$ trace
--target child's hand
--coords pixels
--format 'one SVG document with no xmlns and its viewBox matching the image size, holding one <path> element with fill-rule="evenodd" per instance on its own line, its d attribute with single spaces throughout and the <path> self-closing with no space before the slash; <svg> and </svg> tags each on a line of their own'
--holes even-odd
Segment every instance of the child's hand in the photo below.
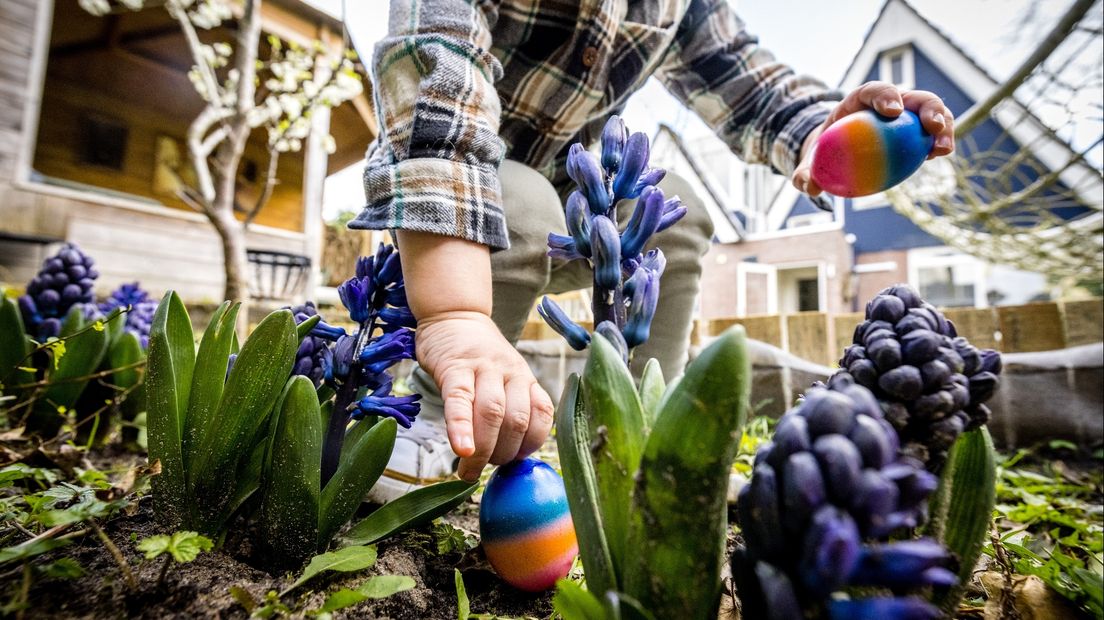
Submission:
<svg viewBox="0 0 1104 620">
<path fill-rule="evenodd" d="M 449 439 L 454 451 L 462 457 L 458 472 L 461 478 L 474 481 L 488 462 L 498 465 L 529 455 L 542 445 L 552 426 L 553 406 L 549 396 L 537 382 L 524 359 L 505 338 L 487 315 L 476 312 L 456 312 L 418 321 L 417 360 L 441 388 Z"/>
<path fill-rule="evenodd" d="M 503 336 L 491 319 L 491 277 L 489 248 L 466 240 L 401 229 L 398 236 L 408 300 L 418 323 L 416 350 L 417 360 L 441 389 L 448 435 L 453 451 L 460 456 L 459 477 L 474 482 L 488 463 L 503 464 L 536 451 L 542 445 L 552 427 L 553 402 L 537 382 L 524 359 Z"/>
<path fill-rule="evenodd" d="M 898 117 L 904 109 L 909 109 L 918 115 L 925 130 L 934 136 L 935 140 L 929 159 L 950 154 L 954 149 L 953 116 L 938 96 L 931 92 L 917 90 L 900 92 L 894 85 L 884 82 L 872 81 L 862 85 L 848 94 L 835 108 L 821 126 L 811 132 L 803 144 L 801 161 L 791 178 L 793 185 L 799 190 L 811 196 L 818 196 L 823 191 L 811 178 L 812 146 L 820 134 L 831 124 L 849 114 L 871 108 L 883 116 Z"/>
</svg>

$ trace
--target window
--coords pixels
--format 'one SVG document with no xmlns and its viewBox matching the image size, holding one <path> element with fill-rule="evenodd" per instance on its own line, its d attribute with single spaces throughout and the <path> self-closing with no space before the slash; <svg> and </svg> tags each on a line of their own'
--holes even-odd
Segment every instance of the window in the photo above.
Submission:
<svg viewBox="0 0 1104 620">
<path fill-rule="evenodd" d="M 891 82 L 898 85 L 904 81 L 904 61 L 903 54 L 895 54 L 890 57 L 891 77 Z"/>
<path fill-rule="evenodd" d="M 896 85 L 900 87 L 910 89 L 915 87 L 915 71 L 913 49 L 909 44 L 881 52 L 878 69 L 879 79 Z"/>
<path fill-rule="evenodd" d="M 908 258 L 909 282 L 916 287 L 921 296 L 937 307 L 984 307 L 988 304 L 985 295 L 985 264 L 971 256 L 946 247 L 932 247 L 909 250 Z"/>
<path fill-rule="evenodd" d="M 940 307 L 973 306 L 975 297 L 975 283 L 972 276 L 971 270 L 962 265 L 940 265 L 942 266 L 922 267 L 918 268 L 917 273 L 918 278 L 917 285 L 920 295 L 935 306 Z"/>
</svg>

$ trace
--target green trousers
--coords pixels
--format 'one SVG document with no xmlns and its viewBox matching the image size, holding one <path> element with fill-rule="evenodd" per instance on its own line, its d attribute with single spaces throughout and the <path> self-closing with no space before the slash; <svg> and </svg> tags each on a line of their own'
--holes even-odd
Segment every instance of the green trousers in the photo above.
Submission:
<svg viewBox="0 0 1104 620">
<path fill-rule="evenodd" d="M 586 261 L 551 260 L 547 255 L 547 237 L 549 233 L 567 234 L 563 207 L 557 192 L 545 177 L 531 168 L 513 161 L 504 161 L 500 168 L 502 199 L 511 247 L 492 255 L 493 301 L 492 318 L 506 339 L 516 344 L 535 303 L 541 296 L 591 288 L 591 270 Z M 687 362 L 692 319 L 700 288 L 701 261 L 713 237 L 713 225 L 703 203 L 687 182 L 676 175 L 668 174 L 659 185 L 667 197 L 678 195 L 688 210 L 686 216 L 675 225 L 653 237 L 646 249 L 660 246 L 668 262 L 661 280 L 659 301 L 648 342 L 634 350 L 633 371 L 638 377 L 647 359 L 656 358 L 668 380 L 681 374 Z M 444 419 L 439 390 L 427 373 L 416 367 L 411 377 L 412 388 L 423 395 L 422 418 Z M 624 201 L 617 206 L 621 225 L 629 219 L 636 201 Z M 560 396 L 552 394 L 553 403 Z"/>
</svg>

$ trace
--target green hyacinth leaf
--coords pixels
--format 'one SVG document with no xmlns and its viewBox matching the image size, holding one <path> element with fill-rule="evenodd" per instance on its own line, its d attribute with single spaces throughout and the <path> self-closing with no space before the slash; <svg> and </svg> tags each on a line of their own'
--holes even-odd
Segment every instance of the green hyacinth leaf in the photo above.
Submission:
<svg viewBox="0 0 1104 620">
<path fill-rule="evenodd" d="M 314 387 L 309 378 L 294 375 L 288 382 L 274 415 L 271 447 L 272 451 L 270 469 L 264 480 L 260 525 L 267 545 L 282 560 L 301 561 L 315 554 L 321 489 L 320 463 L 324 430 Z"/>
<path fill-rule="evenodd" d="M 641 460 L 629 526 L 628 545 L 632 551 L 625 566 L 623 591 L 637 600 L 657 618 L 716 618 L 721 588 L 720 576 L 727 524 L 726 494 L 730 469 L 737 450 L 748 407 L 751 377 L 743 327 L 736 326 L 723 333 L 690 364 L 678 385 L 664 399 Z"/>
<path fill-rule="evenodd" d="M 930 506 L 932 521 L 930 533 L 946 546 L 959 560 L 958 584 L 936 596 L 934 602 L 949 614 L 956 609 L 969 584 L 988 535 L 996 500 L 996 458 L 992 439 L 986 426 L 961 434 L 953 446 L 941 474 L 940 485 Z"/>
<path fill-rule="evenodd" d="M 98 369 L 106 356 L 108 343 L 106 328 L 101 325 L 101 329 L 91 328 L 83 321 L 83 307 L 73 306 L 63 323 L 61 336 L 64 340 L 65 354 L 58 356 L 55 351 L 53 363 L 47 368 L 45 377 L 49 385 L 38 397 L 26 422 L 26 431 L 45 438 L 57 435 L 63 421 L 63 413 L 71 410 L 90 380 L 86 377 Z"/>
<path fill-rule="evenodd" d="M 556 440 L 568 502 L 584 568 L 589 586 L 592 590 L 603 592 L 617 587 L 617 574 L 611 559 L 598 498 L 599 490 L 591 457 L 587 416 L 580 395 L 581 384 L 578 375 L 572 374 L 568 379 L 556 412 Z"/>
<path fill-rule="evenodd" d="M 110 368 L 114 370 L 111 381 L 114 386 L 121 389 L 127 389 L 135 386 L 140 382 L 142 369 L 136 365 L 142 361 L 144 354 L 142 350 L 140 341 L 136 335 L 130 332 L 123 332 L 112 343 L 107 356 Z"/>
<path fill-rule="evenodd" d="M 287 593 L 320 574 L 327 571 L 344 572 L 354 572 L 366 569 L 374 565 L 377 559 L 377 549 L 373 546 L 356 546 L 343 548 L 333 552 L 319 554 L 313 557 L 299 578 L 281 593 L 282 595 Z"/>
<path fill-rule="evenodd" d="M 185 463 L 194 463 L 196 451 L 208 440 L 207 436 L 213 429 L 212 419 L 217 415 L 219 405 L 227 379 L 228 362 L 240 304 L 223 302 L 213 313 L 199 344 L 191 386 L 191 392 L 186 415 L 188 433 L 183 434 L 183 447 Z"/>
<path fill-rule="evenodd" d="M 300 342 L 311 333 L 310 332 L 320 321 L 322 317 L 315 315 L 302 322 L 297 325 L 297 337 Z"/>
<path fill-rule="evenodd" d="M 575 582 L 568 579 L 560 579 L 556 584 L 556 592 L 553 599 L 553 605 L 555 612 L 565 620 L 608 620 L 607 612 L 602 603 L 590 592 L 584 589 Z"/>
<path fill-rule="evenodd" d="M 451 480 L 416 489 L 381 507 L 351 528 L 342 538 L 342 545 L 362 545 L 379 541 L 401 531 L 428 523 L 454 509 L 466 500 L 478 488 L 478 483 L 470 483 L 460 480 Z"/>
<path fill-rule="evenodd" d="M 351 519 L 367 493 L 383 473 L 392 453 L 397 432 L 397 422 L 391 418 L 385 418 L 374 425 L 347 450 L 343 450 L 341 461 L 335 473 L 322 490 L 317 545 L 319 549 L 325 548 L 340 528 Z"/>
<path fill-rule="evenodd" d="M 634 484 L 634 475 L 639 464 L 645 438 L 644 421 L 640 399 L 632 376 L 615 348 L 604 338 L 597 337 L 592 340 L 589 358 L 581 378 L 581 393 L 589 427 L 590 454 L 598 486 L 598 500 L 612 564 L 618 573 L 623 567 L 627 553 L 625 536 L 628 530 L 630 502 Z"/>
<path fill-rule="evenodd" d="M 182 448 L 182 430 L 189 397 L 195 360 L 195 348 L 191 323 L 186 308 L 176 293 L 170 290 L 161 301 L 155 313 L 151 326 L 145 385 L 147 400 L 147 437 L 150 462 L 160 461 L 161 473 L 152 479 L 155 510 L 161 519 L 173 526 L 180 523 L 186 503 L 186 477 Z"/>
<path fill-rule="evenodd" d="M 134 333 L 123 331 L 110 346 L 107 357 L 109 366 L 114 370 L 110 380 L 115 387 L 124 390 L 130 390 L 121 406 L 123 420 L 133 420 L 138 414 L 146 409 L 145 388 L 142 384 L 145 369 L 141 365 L 145 358 L 145 353 L 142 349 L 139 338 Z"/>
<path fill-rule="evenodd" d="M 607 617 L 611 620 L 656 620 L 653 615 L 642 607 L 641 603 L 632 597 L 622 592 L 608 591 L 603 598 L 603 604 Z"/>
<path fill-rule="evenodd" d="M 262 433 L 291 371 L 297 344 L 294 320 L 286 309 L 271 314 L 262 321 L 246 341 L 228 377 L 215 415 L 210 418 L 203 429 L 196 429 L 189 421 L 188 428 L 202 438 L 192 458 L 188 481 L 195 508 L 190 528 L 203 533 L 219 533 L 230 515 L 238 490 L 252 482 L 226 473 L 249 471 L 246 466 L 254 454 L 258 443 L 265 441 Z"/>
<path fill-rule="evenodd" d="M 647 361 L 640 380 L 639 391 L 646 432 L 649 432 L 654 425 L 659 406 L 667 386 L 660 366 L 657 360 L 653 358 Z"/>
<path fill-rule="evenodd" d="M 0 392 L 6 395 L 11 395 L 10 386 L 30 383 L 33 379 L 33 375 L 22 368 L 30 365 L 31 361 L 28 357 L 32 349 L 32 342 L 27 338 L 21 315 L 16 303 L 4 294 L 0 298 Z"/>
</svg>

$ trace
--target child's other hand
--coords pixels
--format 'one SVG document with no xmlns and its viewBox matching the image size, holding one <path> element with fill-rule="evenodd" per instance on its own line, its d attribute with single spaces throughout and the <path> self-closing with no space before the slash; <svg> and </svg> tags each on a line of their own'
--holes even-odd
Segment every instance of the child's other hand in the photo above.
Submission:
<svg viewBox="0 0 1104 620">
<path fill-rule="evenodd" d="M 823 191 L 811 178 L 812 146 L 820 134 L 831 124 L 847 115 L 866 109 L 873 109 L 884 116 L 897 117 L 907 108 L 918 115 L 925 130 L 936 138 L 929 159 L 954 152 L 954 126 L 953 115 L 936 94 L 926 91 L 915 90 L 902 92 L 895 86 L 886 82 L 873 81 L 865 83 L 848 94 L 834 109 L 822 125 L 811 132 L 803 143 L 801 161 L 791 178 L 794 187 L 811 196 L 818 196 Z"/>
</svg>

